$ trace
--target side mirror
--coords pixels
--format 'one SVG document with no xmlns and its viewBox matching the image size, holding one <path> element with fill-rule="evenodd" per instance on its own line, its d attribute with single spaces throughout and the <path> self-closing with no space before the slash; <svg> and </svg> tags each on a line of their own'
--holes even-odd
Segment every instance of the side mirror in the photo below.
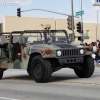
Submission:
<svg viewBox="0 0 100 100">
<path fill-rule="evenodd" d="M 20 44 L 25 45 L 26 45 L 28 39 L 29 38 L 22 35 L 20 37 Z"/>
</svg>

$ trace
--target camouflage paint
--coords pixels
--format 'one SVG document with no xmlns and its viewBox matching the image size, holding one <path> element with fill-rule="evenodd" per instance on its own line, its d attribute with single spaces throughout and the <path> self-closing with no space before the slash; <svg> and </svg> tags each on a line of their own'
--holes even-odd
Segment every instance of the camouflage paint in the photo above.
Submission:
<svg viewBox="0 0 100 100">
<path fill-rule="evenodd" d="M 27 47 L 25 47 L 21 46 L 21 53 L 22 57 L 21 55 L 22 59 L 22 69 L 27 69 L 28 64 L 29 60 L 29 55 L 27 53 Z"/>
<path fill-rule="evenodd" d="M 34 53 L 40 53 L 41 54 L 43 58 L 57 58 L 56 52 L 57 50 L 61 50 L 64 49 L 54 44 L 36 44 L 32 45 L 28 45 L 25 47 L 24 48 L 21 44 L 21 52 L 22 62 L 18 62 L 15 64 L 20 63 L 20 68 L 18 69 L 27 69 L 30 55 Z M 93 53 L 89 51 L 87 51 L 86 52 L 85 47 L 75 44 L 67 44 L 65 49 L 71 49 L 75 48 L 73 49 L 77 48 L 75 49 L 83 48 L 85 50 L 85 54 L 81 56 L 85 57 L 83 56 L 85 55 L 90 55 Z M 12 59 L 9 60 L 11 60 L 8 64 L 7 62 L 3 62 L 1 61 L 0 67 L 3 68 L 12 68 L 13 69 L 14 68 L 15 70 L 14 66 L 15 62 L 14 64 L 12 61 Z M 51 50 L 51 52 L 52 53 L 48 54 L 44 51 L 47 49 Z M 35 32 L 39 33 L 37 32 L 42 32 L 44 31 L 37 30 L 36 29 Z M 30 31 L 34 33 L 34 31 L 34 30 L 30 30 Z M 12 32 L 10 35 L 10 39 L 12 34 Z M 59 30 L 52 30 L 55 31 L 59 31 Z M 64 31 L 65 33 L 65 30 L 61 30 L 60 31 Z M 10 51 L 9 54 L 11 55 Z M 10 47 L 9 50 L 11 49 Z M 52 31 L 51 29 L 50 31 Z M 21 33 L 20 31 L 19 33 Z M 63 42 L 62 44 L 64 44 Z"/>
</svg>

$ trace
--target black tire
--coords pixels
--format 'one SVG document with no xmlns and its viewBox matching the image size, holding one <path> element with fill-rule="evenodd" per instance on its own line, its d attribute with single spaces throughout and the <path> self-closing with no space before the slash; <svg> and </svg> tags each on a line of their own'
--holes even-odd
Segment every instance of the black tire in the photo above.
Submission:
<svg viewBox="0 0 100 100">
<path fill-rule="evenodd" d="M 2 79 L 3 75 L 3 69 L 0 68 L 0 79 Z"/>
<path fill-rule="evenodd" d="M 94 72 L 95 67 L 94 64 L 94 59 L 93 61 L 92 57 L 88 56 L 86 58 L 85 56 L 84 62 L 85 63 L 81 64 L 82 69 L 80 71 L 75 69 L 74 70 L 76 75 L 81 78 L 87 78 L 91 77 Z"/>
<path fill-rule="evenodd" d="M 46 59 L 43 59 L 40 55 L 35 57 L 34 56 L 31 66 L 31 73 L 32 77 L 36 82 L 41 83 L 48 82 L 50 79 L 52 72 L 52 66 L 50 61 Z"/>
</svg>

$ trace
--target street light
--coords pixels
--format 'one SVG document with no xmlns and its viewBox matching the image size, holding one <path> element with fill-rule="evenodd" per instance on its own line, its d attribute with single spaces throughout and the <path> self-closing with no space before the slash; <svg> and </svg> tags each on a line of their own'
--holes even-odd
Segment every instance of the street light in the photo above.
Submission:
<svg viewBox="0 0 100 100">
<path fill-rule="evenodd" d="M 96 41 L 99 37 L 97 36 L 99 36 L 98 33 L 98 13 L 100 10 L 100 9 L 98 10 L 97 11 L 97 20 L 96 31 Z"/>
</svg>

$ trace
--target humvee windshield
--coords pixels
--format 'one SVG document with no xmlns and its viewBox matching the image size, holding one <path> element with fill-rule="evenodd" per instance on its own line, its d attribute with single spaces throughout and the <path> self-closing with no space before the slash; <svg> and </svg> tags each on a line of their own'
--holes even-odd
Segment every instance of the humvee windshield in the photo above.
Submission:
<svg viewBox="0 0 100 100">
<path fill-rule="evenodd" d="M 27 32 L 23 34 L 26 38 L 27 36 L 27 43 L 37 44 L 41 44 L 42 42 L 42 44 L 53 43 L 67 43 L 68 41 L 68 37 L 66 32 L 64 31 L 54 31 L 52 30 L 48 32 L 45 31 L 44 33 L 43 31 L 41 32 L 27 33 Z"/>
</svg>

